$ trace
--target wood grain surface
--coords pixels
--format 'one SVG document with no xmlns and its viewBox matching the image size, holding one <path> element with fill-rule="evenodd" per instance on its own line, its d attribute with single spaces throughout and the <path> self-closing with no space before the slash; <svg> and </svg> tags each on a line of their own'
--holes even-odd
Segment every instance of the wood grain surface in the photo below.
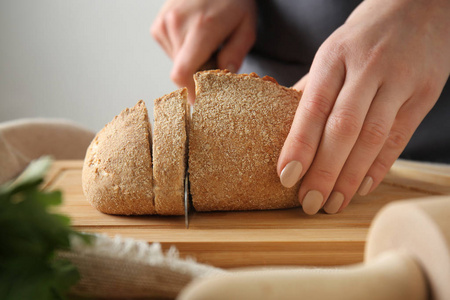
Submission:
<svg viewBox="0 0 450 300">
<path fill-rule="evenodd" d="M 79 231 L 104 233 L 110 236 L 119 235 L 152 242 L 160 242 L 165 250 L 174 245 L 179 251 L 181 257 L 191 257 L 200 262 L 224 268 L 251 266 L 296 265 L 327 266 L 362 262 L 366 236 L 372 219 L 381 207 L 392 201 L 435 195 L 450 194 L 450 167 L 399 161 L 394 166 L 381 185 L 369 195 L 364 197 L 355 196 L 350 205 L 340 214 L 330 215 L 321 212 L 313 216 L 305 215 L 300 208 L 269 211 L 225 212 L 200 213 L 190 210 L 190 229 L 184 228 L 184 217 L 138 216 L 113 216 L 100 213 L 89 204 L 84 197 L 81 185 L 81 175 L 82 161 L 55 161 L 45 181 L 45 188 L 63 190 L 64 203 L 57 211 L 71 217 L 73 227 Z"/>
</svg>

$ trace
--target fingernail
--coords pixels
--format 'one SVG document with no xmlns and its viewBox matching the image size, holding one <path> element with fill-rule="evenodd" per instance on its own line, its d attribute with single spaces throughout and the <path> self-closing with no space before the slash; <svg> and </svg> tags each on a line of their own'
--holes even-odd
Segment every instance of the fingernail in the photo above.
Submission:
<svg viewBox="0 0 450 300">
<path fill-rule="evenodd" d="M 237 72 L 237 68 L 235 64 L 228 64 L 226 68 L 227 70 L 233 73 L 236 73 Z"/>
<path fill-rule="evenodd" d="M 303 169 L 302 164 L 298 161 L 291 161 L 285 166 L 280 175 L 280 180 L 282 185 L 287 188 L 290 188 L 296 184 L 299 180 Z"/>
<path fill-rule="evenodd" d="M 324 209 L 326 213 L 330 214 L 334 214 L 338 212 L 344 200 L 344 196 L 342 193 L 338 192 L 333 192 L 330 196 L 325 205 L 324 204 Z"/>
<path fill-rule="evenodd" d="M 321 207 L 321 206 L 323 202 L 323 198 L 322 194 L 318 191 L 314 190 L 310 190 L 306 195 L 303 200 L 302 206 L 305 213 L 309 215 L 313 215 L 317 213 Z"/>
<path fill-rule="evenodd" d="M 373 184 L 373 180 L 372 177 L 368 176 L 366 176 L 362 182 L 358 190 L 358 194 L 362 196 L 364 196 L 368 194 Z"/>
</svg>

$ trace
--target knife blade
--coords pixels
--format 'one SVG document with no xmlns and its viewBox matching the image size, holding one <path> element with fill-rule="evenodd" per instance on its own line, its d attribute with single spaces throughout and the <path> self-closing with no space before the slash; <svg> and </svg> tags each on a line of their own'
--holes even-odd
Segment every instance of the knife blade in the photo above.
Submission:
<svg viewBox="0 0 450 300">
<path fill-rule="evenodd" d="M 188 214 L 189 210 L 189 182 L 188 171 L 186 170 L 184 186 L 184 197 L 185 215 L 185 226 L 187 230 L 189 227 L 189 218 Z"/>
</svg>

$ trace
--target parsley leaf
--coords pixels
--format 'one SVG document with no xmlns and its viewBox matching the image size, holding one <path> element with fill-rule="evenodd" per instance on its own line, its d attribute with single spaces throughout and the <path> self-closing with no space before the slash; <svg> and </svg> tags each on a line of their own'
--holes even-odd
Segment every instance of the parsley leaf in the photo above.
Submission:
<svg viewBox="0 0 450 300">
<path fill-rule="evenodd" d="M 55 258 L 56 250 L 70 250 L 70 236 L 75 235 L 82 236 L 85 241 L 89 241 L 89 236 L 74 231 L 70 226 L 70 221 L 68 217 L 62 215 L 50 213 L 48 208 L 62 203 L 62 195 L 60 191 L 46 191 L 39 188 L 43 180 L 44 175 L 51 163 L 51 158 L 45 157 L 32 163 L 16 180 L 0 186 L 0 299 L 20 300 L 25 299 L 48 300 L 65 299 L 69 288 L 80 280 L 80 275 L 75 267 L 68 261 Z"/>
</svg>

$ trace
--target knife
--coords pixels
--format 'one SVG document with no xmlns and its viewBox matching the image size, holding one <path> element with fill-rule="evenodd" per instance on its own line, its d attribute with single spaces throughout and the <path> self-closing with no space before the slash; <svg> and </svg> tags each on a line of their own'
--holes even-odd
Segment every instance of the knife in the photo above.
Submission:
<svg viewBox="0 0 450 300">
<path fill-rule="evenodd" d="M 188 170 L 186 170 L 184 186 L 184 198 L 185 216 L 185 226 L 187 230 L 189 227 L 189 218 L 188 214 L 189 210 L 189 185 Z"/>
</svg>

